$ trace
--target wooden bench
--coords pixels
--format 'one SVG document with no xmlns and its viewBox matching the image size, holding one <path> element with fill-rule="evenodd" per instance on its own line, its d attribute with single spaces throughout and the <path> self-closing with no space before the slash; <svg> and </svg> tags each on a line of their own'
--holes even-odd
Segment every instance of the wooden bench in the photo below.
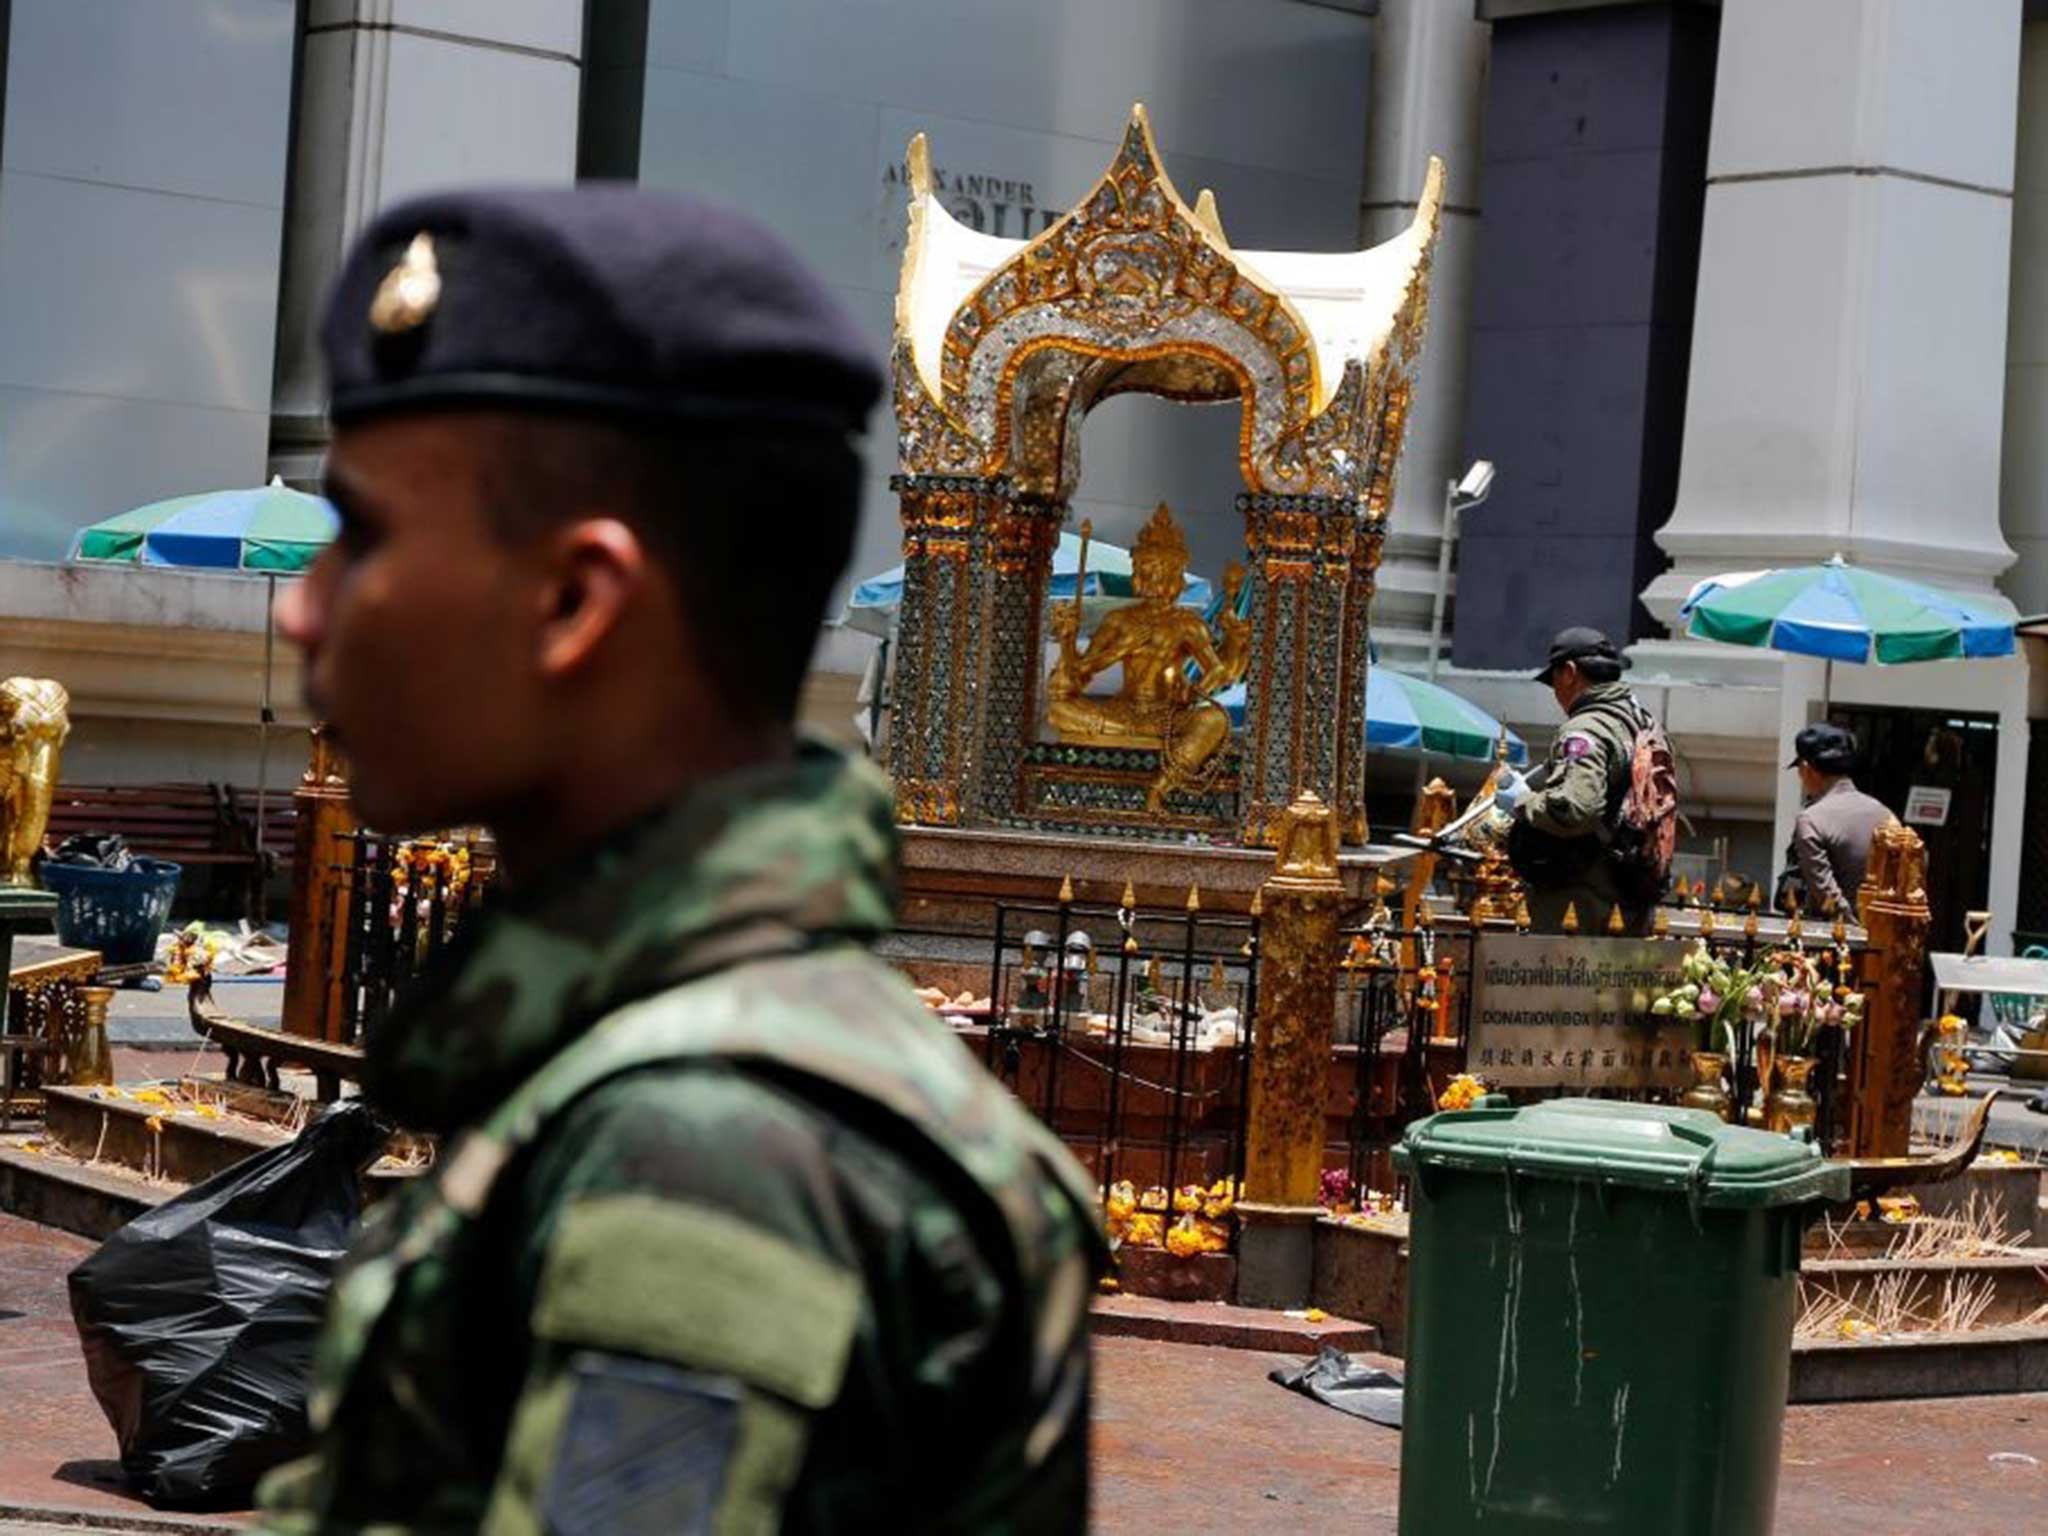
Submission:
<svg viewBox="0 0 2048 1536">
<path fill-rule="evenodd" d="M 52 850 L 67 838 L 82 834 L 119 834 L 132 853 L 189 867 L 220 867 L 238 870 L 248 906 L 253 910 L 263 871 L 250 831 L 236 820 L 229 797 L 215 785 L 187 783 L 105 786 L 66 784 L 58 786 L 45 838 Z"/>
</svg>

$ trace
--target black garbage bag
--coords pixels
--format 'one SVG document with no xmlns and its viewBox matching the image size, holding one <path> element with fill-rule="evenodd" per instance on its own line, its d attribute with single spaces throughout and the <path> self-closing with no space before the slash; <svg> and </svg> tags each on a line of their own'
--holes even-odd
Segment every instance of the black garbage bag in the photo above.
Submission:
<svg viewBox="0 0 2048 1536">
<path fill-rule="evenodd" d="M 308 1448 L 307 1375 L 333 1272 L 360 1217 L 359 1173 L 381 1150 L 389 1132 L 365 1106 L 353 1101 L 332 1106 L 291 1142 L 249 1157 L 129 1223 L 69 1273 L 69 1292 L 92 1389 L 117 1436 L 123 1473 L 144 1497 L 160 1505 L 207 1507 L 246 1501 L 260 1475 Z"/>
<path fill-rule="evenodd" d="M 1353 1361 L 1347 1353 L 1325 1344 L 1314 1359 L 1297 1366 L 1276 1368 L 1268 1374 L 1271 1381 L 1344 1412 L 1383 1426 L 1400 1429 L 1403 1421 L 1403 1379 L 1398 1375 Z"/>
<path fill-rule="evenodd" d="M 121 834 L 81 833 L 64 839 L 49 857 L 50 862 L 94 868 L 115 872 L 128 871 L 134 858 Z"/>
</svg>

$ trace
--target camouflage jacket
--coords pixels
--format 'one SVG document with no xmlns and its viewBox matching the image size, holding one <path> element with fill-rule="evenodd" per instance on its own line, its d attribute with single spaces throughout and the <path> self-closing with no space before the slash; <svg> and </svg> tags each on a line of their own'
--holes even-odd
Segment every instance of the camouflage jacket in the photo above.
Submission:
<svg viewBox="0 0 2048 1536">
<path fill-rule="evenodd" d="M 1615 682 L 1591 686 L 1575 703 L 1554 741 L 1537 788 L 1518 807 L 1509 849 L 1517 871 L 1529 886 L 1531 909 L 1554 906 L 1560 915 L 1567 900 L 1592 906 L 1578 915 L 1589 926 L 1621 897 L 1605 856 L 1623 799 L 1638 722 L 1649 717 L 1626 684 Z M 1555 927 L 1538 912 L 1535 927 Z"/>
<path fill-rule="evenodd" d="M 373 1214 L 338 1277 L 314 1372 L 315 1455 L 274 1472 L 261 1491 L 269 1530 L 280 1532 L 1069 1531 L 1086 1523 L 1087 1304 L 1101 1256 L 1090 1187 L 1064 1151 L 865 947 L 890 922 L 894 832 L 884 784 L 866 765 L 811 747 L 793 764 L 754 771 L 694 793 L 546 887 L 506 899 L 477 921 L 371 1043 L 365 1090 L 402 1122 L 446 1137 L 435 1171 Z"/>
</svg>

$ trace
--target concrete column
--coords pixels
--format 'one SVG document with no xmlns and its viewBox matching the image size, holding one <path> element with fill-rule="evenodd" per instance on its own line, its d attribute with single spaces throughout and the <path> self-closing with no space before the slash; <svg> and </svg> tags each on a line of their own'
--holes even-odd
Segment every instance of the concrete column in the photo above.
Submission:
<svg viewBox="0 0 2048 1536">
<path fill-rule="evenodd" d="M 1676 567 L 1649 584 L 1643 600 L 1667 624 L 1695 578 L 1718 570 L 1816 561 L 1838 551 L 1858 564 L 1984 591 L 2013 562 L 1998 520 L 2021 0 L 1956 5 L 1944 0 L 1728 0 L 1724 7 L 1679 496 L 1657 540 Z"/>
<path fill-rule="evenodd" d="M 1430 333 L 1410 415 L 1374 612 L 1374 639 L 1383 660 L 1420 660 L 1425 655 L 1436 579 L 1445 482 L 1461 476 L 1474 250 L 1477 238 L 1481 130 L 1490 28 L 1468 6 L 1433 0 L 1381 0 L 1376 28 L 1374 78 L 1361 223 L 1361 244 L 1377 244 L 1403 231 L 1415 215 L 1430 154 L 1443 158 L 1449 179 L 1431 286 Z"/>
<path fill-rule="evenodd" d="M 2002 532 L 2019 559 L 2004 575 L 2002 587 L 2023 615 L 2048 611 L 2048 301 L 2048 22 L 2030 22 L 2022 30 L 2016 159 L 2013 181 L 2011 276 L 2007 330 L 2005 401 L 2000 507 Z"/>
<path fill-rule="evenodd" d="M 309 0 L 302 46 L 300 91 L 287 217 L 271 444 L 272 469 L 300 482 L 314 477 L 323 443 L 324 389 L 317 337 L 328 289 L 350 242 L 386 205 L 434 188 L 485 182 L 568 182 L 575 176 L 584 21 L 582 0 Z"/>
</svg>

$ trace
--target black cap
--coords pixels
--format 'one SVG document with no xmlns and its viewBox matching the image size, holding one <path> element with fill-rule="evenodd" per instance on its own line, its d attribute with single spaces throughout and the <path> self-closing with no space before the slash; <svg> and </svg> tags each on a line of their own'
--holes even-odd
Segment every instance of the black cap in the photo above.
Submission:
<svg viewBox="0 0 2048 1536">
<path fill-rule="evenodd" d="M 1853 734 L 1844 728 L 1825 721 L 1804 727 L 1795 737 L 1795 758 L 1785 766 L 1791 768 L 1803 761 L 1826 774 L 1844 774 L 1852 769 L 1857 751 L 1857 743 Z"/>
<path fill-rule="evenodd" d="M 782 242 L 751 218 L 715 204 L 617 182 L 578 186 L 460 191 L 417 198 L 384 211 L 352 249 L 334 289 L 323 331 L 335 421 L 389 411 L 456 405 L 573 409 L 667 420 L 781 422 L 857 431 L 882 392 L 883 375 L 865 335 L 829 290 Z"/>
<path fill-rule="evenodd" d="M 1624 669 L 1631 664 L 1602 631 L 1590 627 L 1576 626 L 1559 631 L 1552 641 L 1546 666 L 1534 676 L 1536 682 L 1549 684 L 1555 671 L 1563 663 L 1591 659 L 1607 660 Z"/>
</svg>

